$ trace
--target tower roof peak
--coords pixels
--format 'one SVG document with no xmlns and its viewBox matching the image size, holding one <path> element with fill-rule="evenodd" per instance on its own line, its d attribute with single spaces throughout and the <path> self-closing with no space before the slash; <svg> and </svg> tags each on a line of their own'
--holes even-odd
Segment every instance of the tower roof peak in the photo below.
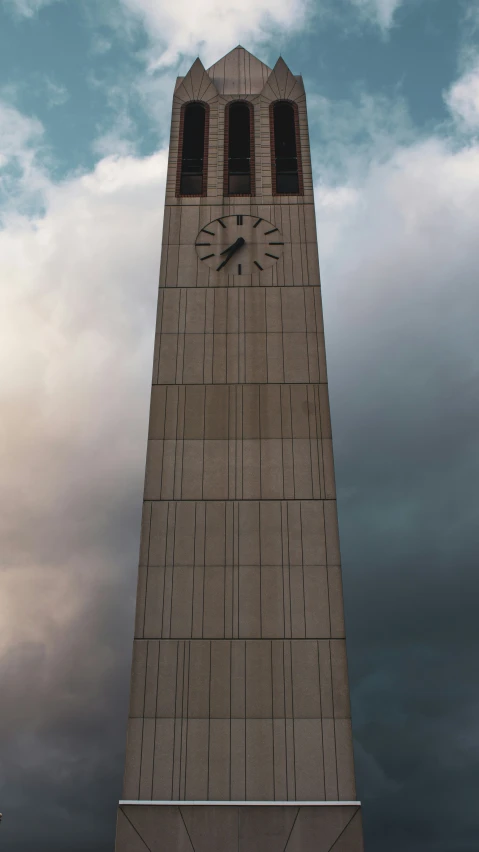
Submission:
<svg viewBox="0 0 479 852">
<path fill-rule="evenodd" d="M 257 94 L 261 92 L 271 72 L 270 68 L 242 46 L 238 45 L 229 52 L 208 69 L 208 74 L 221 94 Z"/>
</svg>

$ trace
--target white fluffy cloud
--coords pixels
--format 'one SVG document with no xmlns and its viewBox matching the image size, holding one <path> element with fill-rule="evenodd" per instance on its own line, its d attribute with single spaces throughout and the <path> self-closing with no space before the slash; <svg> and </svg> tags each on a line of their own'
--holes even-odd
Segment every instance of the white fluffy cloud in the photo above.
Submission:
<svg viewBox="0 0 479 852">
<path fill-rule="evenodd" d="M 164 67 L 175 62 L 180 54 L 192 55 L 201 50 L 202 59 L 207 64 L 212 63 L 243 40 L 247 40 L 248 44 L 257 43 L 271 36 L 273 30 L 283 30 L 288 33 L 302 27 L 310 5 L 309 0 L 231 0 L 226 4 L 220 0 L 205 0 L 201 3 L 191 0 L 178 0 L 174 3 L 158 2 L 154 0 L 120 0 L 125 9 L 142 20 L 148 33 L 157 46 L 152 66 Z"/>
<path fill-rule="evenodd" d="M 4 413 L 0 427 L 0 462 L 3 472 L 0 484 L 3 593 L 0 620 L 0 647 L 28 639 L 47 641 L 53 625 L 67 621 L 86 604 L 94 589 L 108 577 L 113 563 L 100 540 L 117 505 L 140 483 L 150 367 L 157 277 L 160 252 L 166 152 L 147 158 L 104 158 L 92 173 L 57 184 L 44 182 L 42 197 L 45 213 L 31 217 L 7 211 L 0 235 L 0 358 L 4 366 L 0 380 L 0 403 Z"/>
<path fill-rule="evenodd" d="M 469 69 L 459 78 L 445 95 L 446 102 L 454 118 L 460 127 L 466 131 L 475 132 L 479 131 L 479 58 L 476 58 Z"/>
</svg>

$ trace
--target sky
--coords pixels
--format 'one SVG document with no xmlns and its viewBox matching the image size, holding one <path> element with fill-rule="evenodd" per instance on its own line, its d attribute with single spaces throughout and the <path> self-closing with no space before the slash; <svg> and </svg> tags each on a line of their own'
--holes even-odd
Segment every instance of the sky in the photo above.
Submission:
<svg viewBox="0 0 479 852">
<path fill-rule="evenodd" d="M 0 837 L 2 852 L 106 852 L 113 849 L 116 805 L 121 793 L 137 562 L 171 97 L 175 76 L 184 74 L 198 54 L 206 67 L 240 43 L 271 66 L 280 52 L 294 73 L 303 74 L 308 97 L 338 494 L 358 795 L 363 803 L 366 852 L 473 852 L 479 849 L 478 515 L 479 447 L 479 274 L 479 2 L 471 0 L 218 0 L 0 0 L 0 621 Z"/>
</svg>

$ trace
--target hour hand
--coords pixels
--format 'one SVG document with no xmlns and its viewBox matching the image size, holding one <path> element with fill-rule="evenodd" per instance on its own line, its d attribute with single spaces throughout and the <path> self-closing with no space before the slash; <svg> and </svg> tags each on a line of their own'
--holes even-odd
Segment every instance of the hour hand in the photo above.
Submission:
<svg viewBox="0 0 479 852">
<path fill-rule="evenodd" d="M 238 248 L 242 246 L 245 242 L 244 238 L 242 237 L 238 237 L 238 239 L 230 246 L 220 253 L 221 256 L 230 252 L 232 253 Z"/>
<path fill-rule="evenodd" d="M 235 242 L 221 253 L 221 255 L 227 254 L 224 260 L 217 268 L 217 271 L 220 271 L 226 264 L 237 250 L 242 247 L 245 243 L 244 237 L 239 237 Z"/>
</svg>

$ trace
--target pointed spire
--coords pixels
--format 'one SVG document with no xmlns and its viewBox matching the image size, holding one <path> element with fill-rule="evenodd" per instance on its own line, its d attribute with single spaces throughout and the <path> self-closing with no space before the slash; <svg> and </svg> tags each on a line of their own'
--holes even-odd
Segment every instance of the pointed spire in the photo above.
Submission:
<svg viewBox="0 0 479 852">
<path fill-rule="evenodd" d="M 294 76 L 280 55 L 275 65 L 262 92 L 263 95 L 271 100 L 280 99 L 287 99 L 296 100 L 304 95 L 304 88 L 301 77 Z"/>
<path fill-rule="evenodd" d="M 212 81 L 199 58 L 197 58 L 194 62 L 187 74 L 178 85 L 175 94 L 181 101 L 200 100 L 208 101 L 215 97 L 218 93 Z"/>
<path fill-rule="evenodd" d="M 239 44 L 208 69 L 208 73 L 220 94 L 260 94 L 272 70 Z"/>
</svg>

